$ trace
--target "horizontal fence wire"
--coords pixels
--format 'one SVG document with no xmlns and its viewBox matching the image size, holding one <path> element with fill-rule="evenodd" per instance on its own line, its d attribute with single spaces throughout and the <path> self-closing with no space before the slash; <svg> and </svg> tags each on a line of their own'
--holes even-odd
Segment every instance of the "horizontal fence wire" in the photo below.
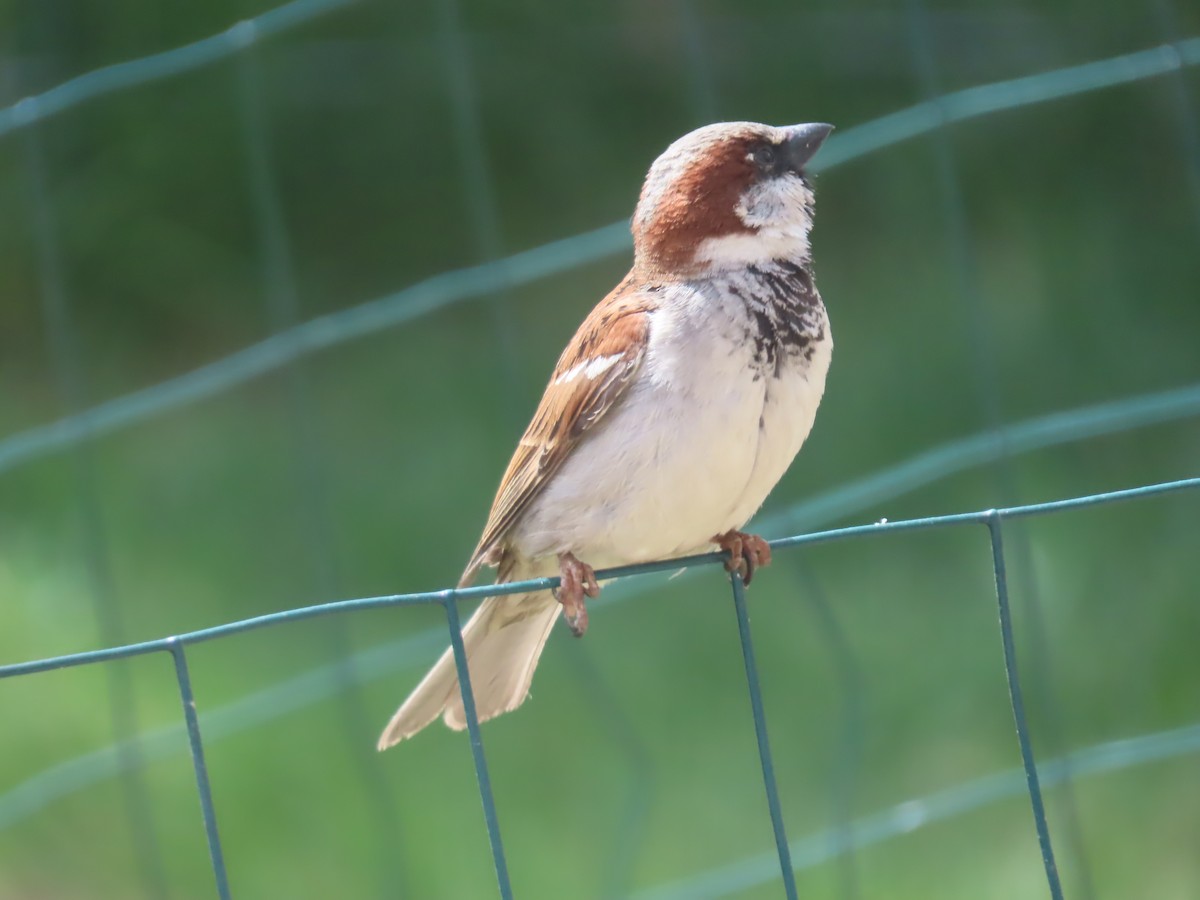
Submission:
<svg viewBox="0 0 1200 900">
<path fill-rule="evenodd" d="M 373 301 L 312 319 L 194 370 L 97 405 L 81 413 L 15 433 L 0 440 L 0 473 L 82 441 L 90 440 L 175 409 L 217 395 L 287 365 L 297 358 L 411 321 L 455 303 L 537 281 L 630 250 L 631 240 L 626 219 L 590 231 L 479 265 L 448 271 Z M 1200 36 L 1163 46 L 1075 66 L 953 92 L 839 132 L 826 142 L 812 169 L 822 172 L 951 123 L 1018 107 L 1155 77 L 1200 64 Z M 0 110 L 0 134 L 28 125 L 45 115 L 17 114 L 18 108 L 39 109 L 55 92 L 77 85 L 53 105 L 56 110 L 105 92 L 154 79 L 149 74 L 141 82 L 127 75 L 110 87 L 79 87 L 90 75 Z M 348 2 L 314 1 L 279 8 L 280 22 L 290 23 Z M 188 69 L 162 63 L 155 66 L 159 78 Z M 223 56 L 238 48 L 230 46 Z"/>
<path fill-rule="evenodd" d="M 60 84 L 42 93 L 26 97 L 9 106 L 0 108 L 0 137 L 46 119 L 98 97 L 149 84 L 193 71 L 234 55 L 263 40 L 288 31 L 319 17 L 354 4 L 359 0 L 294 0 L 257 16 L 240 21 L 223 32 L 159 53 L 99 68 Z"/>
<path fill-rule="evenodd" d="M 556 589 L 560 582 L 558 576 L 515 582 L 341 600 L 295 608 L 181 633 L 170 637 L 4 665 L 0 665 L 0 678 L 109 661 L 171 650 L 173 642 L 190 645 L 286 623 L 359 610 L 402 606 L 444 604 L 450 600 L 473 600 Z M 769 541 L 772 548 L 779 549 L 864 536 L 974 524 L 986 526 L 992 517 L 1020 519 L 1200 488 L 1200 476 L 1047 502 L 997 509 L 872 523 L 800 534 Z M 651 573 L 665 572 L 723 562 L 726 557 L 718 551 L 675 559 L 597 570 L 597 579 L 610 580 Z"/>
</svg>

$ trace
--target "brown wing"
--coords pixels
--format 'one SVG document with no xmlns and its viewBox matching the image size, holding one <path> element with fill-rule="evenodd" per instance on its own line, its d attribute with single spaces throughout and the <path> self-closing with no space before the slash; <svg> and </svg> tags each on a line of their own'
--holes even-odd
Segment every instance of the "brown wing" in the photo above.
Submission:
<svg viewBox="0 0 1200 900">
<path fill-rule="evenodd" d="M 504 474 L 483 534 L 459 585 L 468 585 L 481 565 L 501 563 L 498 552 L 503 539 L 581 439 L 618 402 L 643 360 L 648 334 L 649 296 L 633 289 L 628 278 L 590 312 L 559 359 L 543 397 Z"/>
</svg>

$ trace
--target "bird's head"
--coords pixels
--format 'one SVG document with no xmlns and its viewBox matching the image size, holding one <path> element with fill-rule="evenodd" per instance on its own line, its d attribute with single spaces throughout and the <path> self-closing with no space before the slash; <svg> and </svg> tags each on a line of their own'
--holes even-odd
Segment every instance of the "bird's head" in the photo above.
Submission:
<svg viewBox="0 0 1200 900">
<path fill-rule="evenodd" d="M 676 140 L 650 167 L 633 219 L 636 263 L 648 271 L 679 277 L 698 277 L 776 259 L 807 260 L 814 199 L 811 178 L 804 169 L 833 128 L 819 123 L 777 127 L 745 121 L 706 125 Z"/>
</svg>

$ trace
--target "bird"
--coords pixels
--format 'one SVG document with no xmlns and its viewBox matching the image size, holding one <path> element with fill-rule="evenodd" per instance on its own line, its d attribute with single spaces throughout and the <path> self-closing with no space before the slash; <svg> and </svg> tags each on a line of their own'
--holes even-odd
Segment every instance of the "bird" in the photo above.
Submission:
<svg viewBox="0 0 1200 900">
<path fill-rule="evenodd" d="M 756 569 L 770 562 L 770 547 L 762 537 L 742 531 L 792 462 L 809 434 L 823 393 L 833 347 L 829 320 L 814 278 L 810 238 L 814 214 L 814 178 L 806 168 L 834 127 L 818 122 L 780 127 L 751 122 L 722 122 L 699 127 L 671 143 L 648 169 L 631 222 L 634 250 L 632 269 L 586 317 L 557 361 L 544 394 L 502 478 L 485 526 L 458 586 L 470 586 L 483 566 L 497 568 L 497 584 L 560 576 L 558 589 L 487 597 L 462 629 L 478 722 L 512 711 L 525 701 L 544 646 L 559 615 L 577 637 L 588 627 L 586 601 L 599 595 L 596 569 L 723 550 L 727 569 L 749 583 Z M 381 751 L 412 736 L 438 718 L 457 731 L 467 725 L 452 648 L 447 650 L 390 719 L 377 744 Z"/>
</svg>

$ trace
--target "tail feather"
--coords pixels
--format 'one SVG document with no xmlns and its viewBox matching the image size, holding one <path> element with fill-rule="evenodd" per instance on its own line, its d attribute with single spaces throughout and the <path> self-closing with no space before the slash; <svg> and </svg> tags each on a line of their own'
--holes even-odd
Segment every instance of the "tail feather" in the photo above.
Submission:
<svg viewBox="0 0 1200 900">
<path fill-rule="evenodd" d="M 462 632 L 478 719 L 482 722 L 518 707 L 527 697 L 534 671 L 559 612 L 558 604 L 551 594 L 544 592 L 487 598 L 465 625 Z M 417 733 L 440 716 L 451 729 L 461 730 L 467 726 L 452 648 L 448 648 L 397 711 L 379 739 L 378 749 L 383 750 Z"/>
</svg>

